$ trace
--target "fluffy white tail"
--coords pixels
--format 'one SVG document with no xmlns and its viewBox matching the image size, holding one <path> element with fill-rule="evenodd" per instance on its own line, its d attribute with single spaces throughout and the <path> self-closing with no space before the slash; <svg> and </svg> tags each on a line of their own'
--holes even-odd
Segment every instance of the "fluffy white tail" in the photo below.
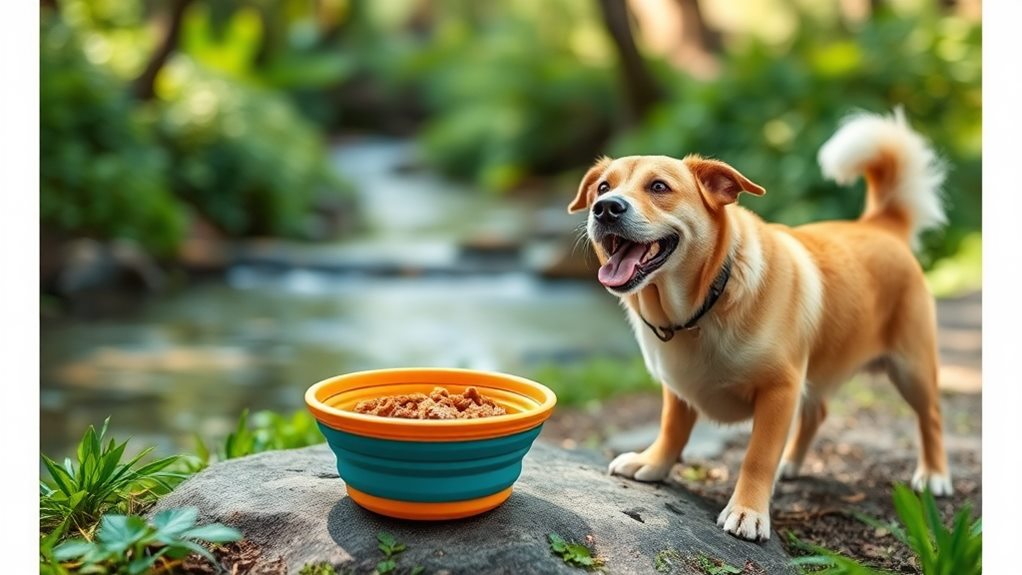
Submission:
<svg viewBox="0 0 1022 575">
<path fill-rule="evenodd" d="M 945 167 L 924 138 L 910 128 L 900 107 L 890 117 L 866 113 L 856 114 L 846 118 L 839 129 L 820 149 L 818 159 L 824 175 L 840 184 L 850 184 L 860 175 L 865 175 L 867 182 L 867 204 L 861 219 L 897 223 L 912 246 L 917 247 L 918 236 L 924 229 L 940 227 L 946 222 L 941 193 L 941 189 L 945 176 Z"/>
</svg>

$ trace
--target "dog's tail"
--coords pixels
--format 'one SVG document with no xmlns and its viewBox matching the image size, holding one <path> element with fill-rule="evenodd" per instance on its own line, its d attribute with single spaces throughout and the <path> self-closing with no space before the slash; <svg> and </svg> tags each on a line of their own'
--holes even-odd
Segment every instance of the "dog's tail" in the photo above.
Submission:
<svg viewBox="0 0 1022 575">
<path fill-rule="evenodd" d="M 849 116 L 839 129 L 820 149 L 818 159 L 824 175 L 840 184 L 849 184 L 863 173 L 867 184 L 867 205 L 859 220 L 871 221 L 895 231 L 916 248 L 919 233 L 926 229 L 939 227 L 946 222 L 941 193 L 945 175 L 944 165 L 924 139 L 910 128 L 900 108 L 890 117 L 865 113 Z"/>
</svg>

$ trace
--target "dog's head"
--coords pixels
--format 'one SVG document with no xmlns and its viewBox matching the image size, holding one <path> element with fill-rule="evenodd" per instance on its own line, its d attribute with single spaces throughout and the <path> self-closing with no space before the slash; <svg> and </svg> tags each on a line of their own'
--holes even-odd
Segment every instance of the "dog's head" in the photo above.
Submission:
<svg viewBox="0 0 1022 575">
<path fill-rule="evenodd" d="M 597 161 L 582 179 L 577 195 L 567 209 L 571 213 L 589 209 L 587 231 L 601 264 L 598 276 L 601 283 L 614 293 L 621 295 L 635 292 L 650 282 L 662 271 L 676 269 L 687 261 L 705 261 L 713 252 L 714 245 L 725 222 L 724 207 L 735 202 L 742 191 L 762 196 L 766 191 L 724 162 L 693 156 L 680 160 L 664 156 L 631 156 L 615 159 L 605 157 Z"/>
</svg>

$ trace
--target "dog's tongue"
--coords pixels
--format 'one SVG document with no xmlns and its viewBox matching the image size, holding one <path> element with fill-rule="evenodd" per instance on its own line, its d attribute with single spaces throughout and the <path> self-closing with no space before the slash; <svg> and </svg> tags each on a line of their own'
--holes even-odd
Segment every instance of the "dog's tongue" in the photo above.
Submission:
<svg viewBox="0 0 1022 575">
<path fill-rule="evenodd" d="M 601 284 L 607 287 L 616 287 L 626 284 L 633 276 L 647 247 L 644 243 L 633 243 L 619 250 L 598 270 L 598 278 Z"/>
</svg>

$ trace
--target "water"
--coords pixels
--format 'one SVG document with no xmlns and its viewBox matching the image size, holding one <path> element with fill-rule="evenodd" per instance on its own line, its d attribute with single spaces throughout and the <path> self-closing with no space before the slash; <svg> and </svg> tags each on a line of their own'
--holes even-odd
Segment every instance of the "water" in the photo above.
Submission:
<svg viewBox="0 0 1022 575">
<path fill-rule="evenodd" d="M 112 415 L 111 429 L 118 438 L 131 436 L 165 454 L 189 446 L 193 432 L 212 438 L 226 434 L 242 409 L 300 410 L 305 389 L 314 382 L 346 371 L 397 366 L 448 366 L 500 370 L 527 375 L 539 365 L 602 355 L 624 356 L 636 353 L 636 345 L 614 298 L 589 282 L 542 280 L 524 264 L 492 272 L 433 274 L 410 277 L 315 271 L 306 267 L 236 266 L 220 280 L 195 282 L 182 290 L 147 299 L 124 313 L 98 319 L 69 318 L 44 325 L 42 346 L 41 439 L 43 452 L 57 457 L 69 454 L 85 427 Z M 476 233 L 511 234 L 532 229 L 543 206 L 502 200 L 469 191 L 428 173 L 397 169 L 413 159 L 414 149 L 404 142 L 366 141 L 343 144 L 334 151 L 338 167 L 358 184 L 371 230 L 364 237 L 340 244 L 291 247 L 300 255 L 354 264 L 382 261 L 430 262 L 435 269 L 459 270 L 457 240 Z M 525 260 L 544 249 L 543 242 L 526 239 Z"/>
</svg>

